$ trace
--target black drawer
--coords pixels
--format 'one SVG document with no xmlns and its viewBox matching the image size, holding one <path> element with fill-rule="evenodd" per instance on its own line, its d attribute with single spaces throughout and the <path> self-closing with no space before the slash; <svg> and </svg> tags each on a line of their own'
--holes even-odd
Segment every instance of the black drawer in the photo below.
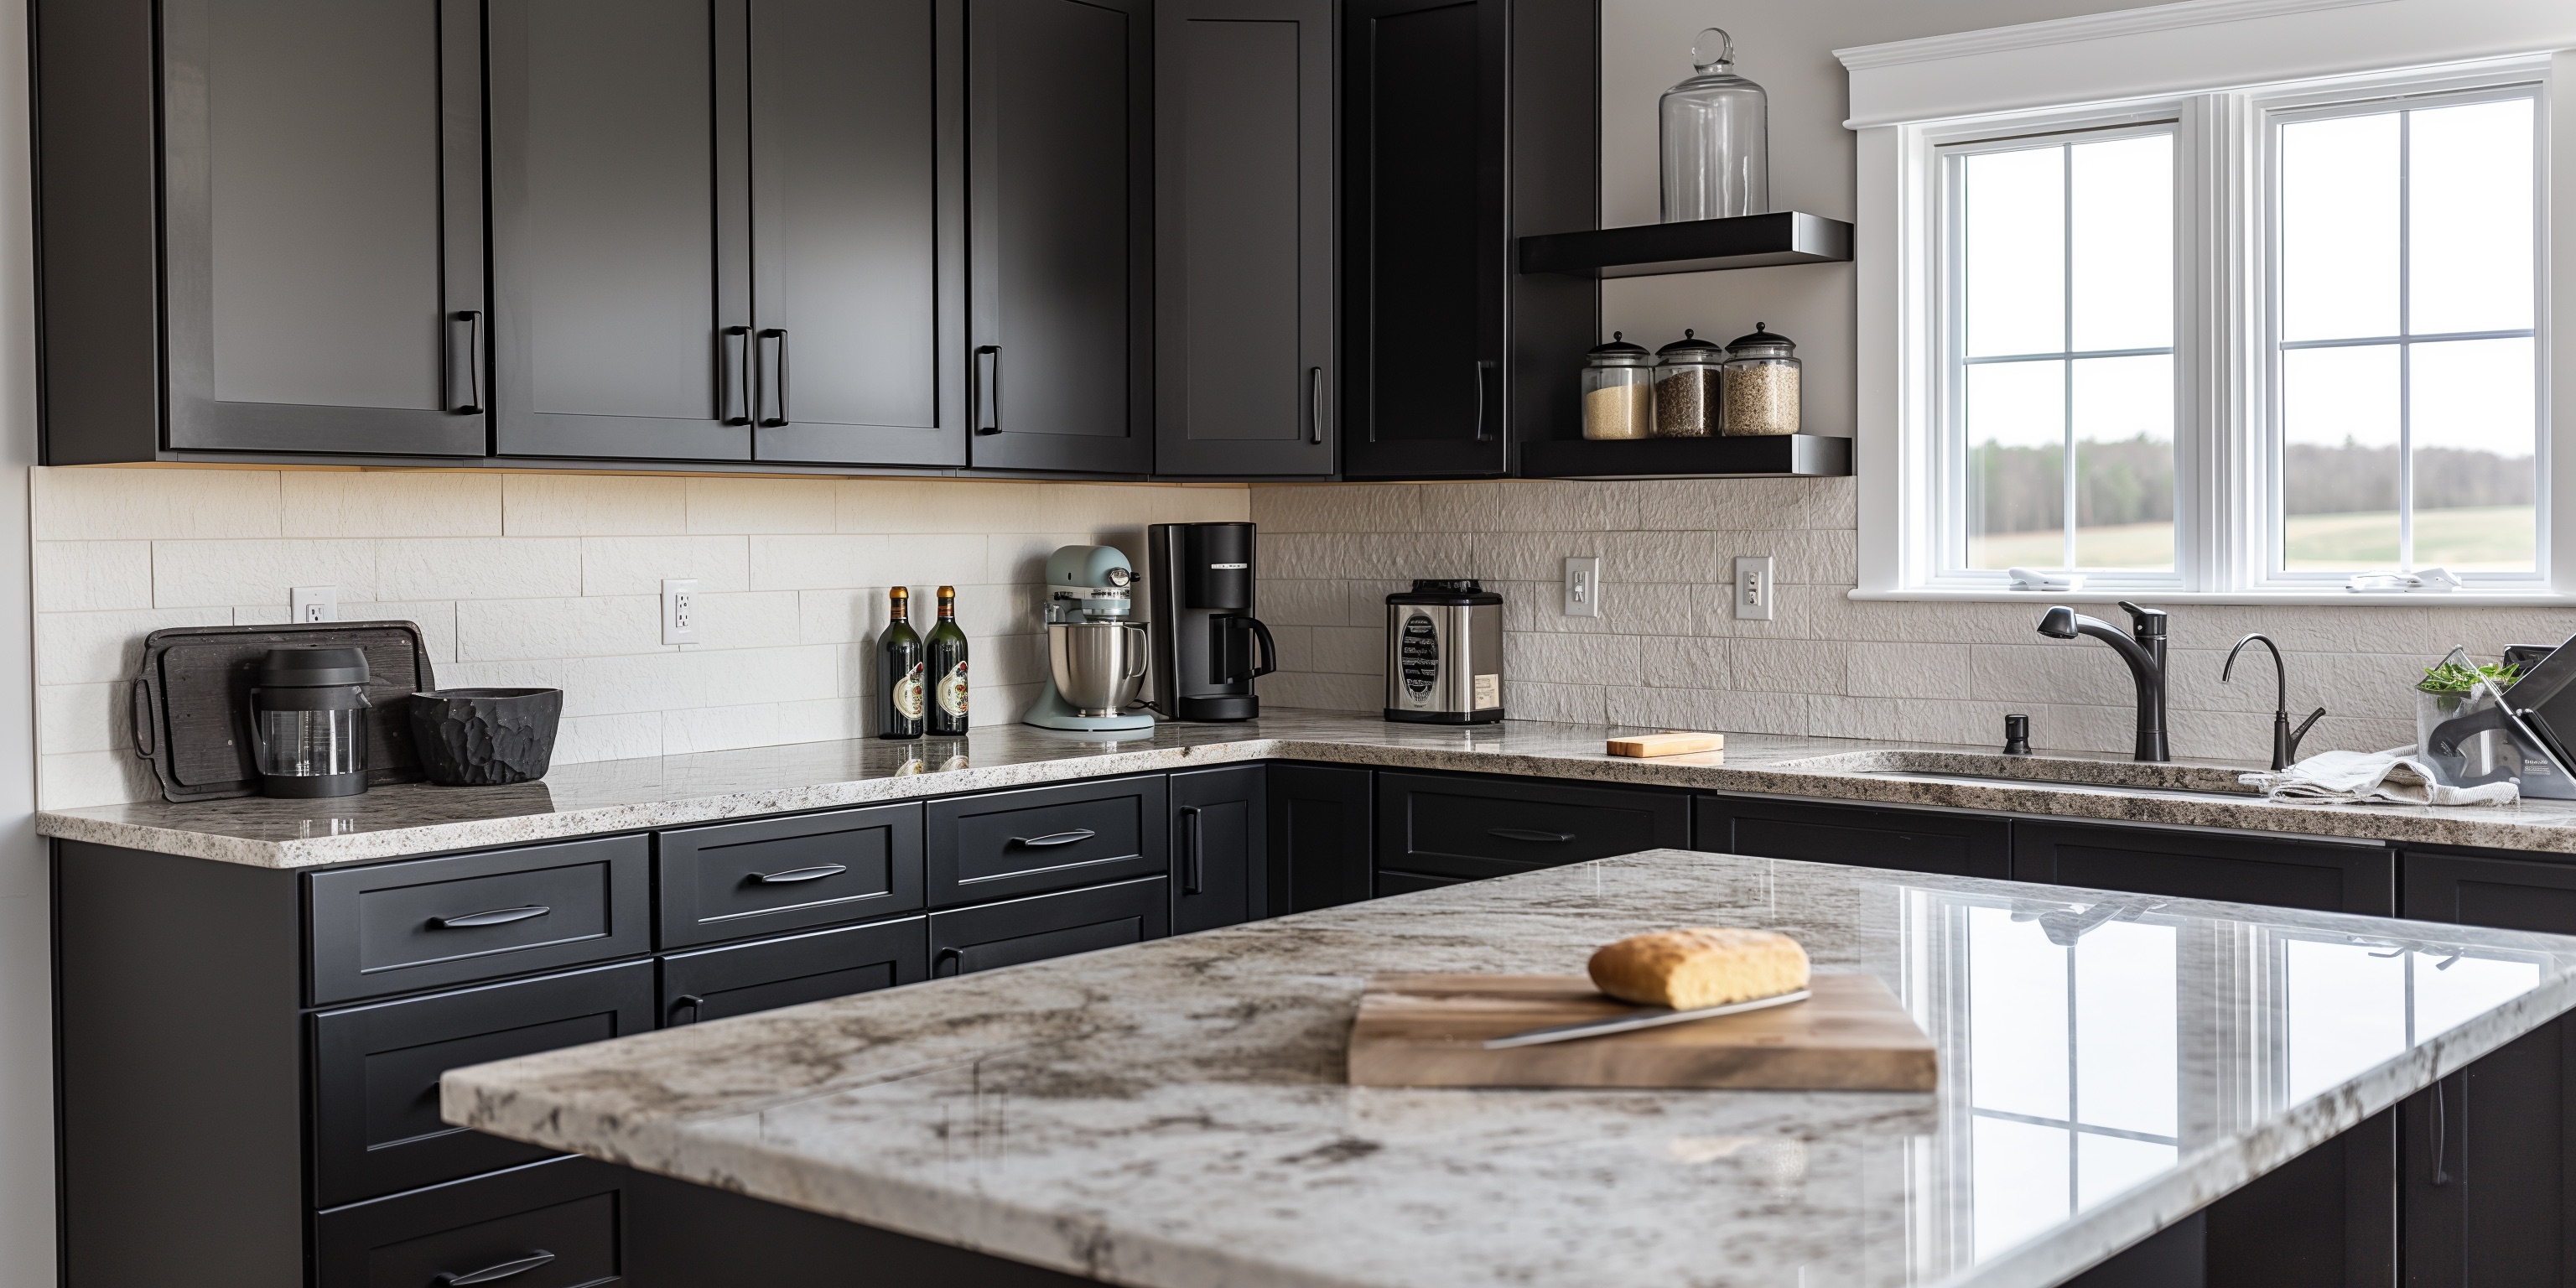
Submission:
<svg viewBox="0 0 2576 1288">
<path fill-rule="evenodd" d="M 925 919 L 916 916 L 666 956 L 662 962 L 662 1022 L 666 1025 L 694 1023 L 916 982 L 925 976 Z"/>
<path fill-rule="evenodd" d="M 789 818 L 741 822 L 666 831 L 656 837 L 659 878 L 659 945 L 666 949 L 915 911 L 923 905 L 921 805 L 907 803 Z"/>
<path fill-rule="evenodd" d="M 649 840 L 642 836 L 622 836 L 490 853 L 472 854 L 313 873 L 308 888 L 311 1001 L 317 1004 L 446 986 L 644 953 L 649 949 Z"/>
<path fill-rule="evenodd" d="M 1376 874 L 1374 890 L 1376 897 L 1385 897 L 1445 887 L 1465 883 L 1469 878 L 1429 875 L 1395 871 L 1382 871 Z"/>
<path fill-rule="evenodd" d="M 928 904 L 937 908 L 1165 873 L 1169 862 L 1165 777 L 1154 775 L 930 801 L 925 808 Z"/>
<path fill-rule="evenodd" d="M 2404 854 L 2402 916 L 2410 919 L 2576 935 L 2576 855 L 2551 857 L 2410 850 Z"/>
<path fill-rule="evenodd" d="M 1169 879 L 1160 876 L 931 914 L 929 937 L 931 972 L 934 976 L 956 975 L 1157 939 L 1169 935 Z"/>
<path fill-rule="evenodd" d="M 467 1281 L 519 1288 L 582 1288 L 625 1283 L 629 1172 L 584 1158 L 568 1157 L 324 1213 L 314 1220 L 316 1288 L 441 1288 Z"/>
<path fill-rule="evenodd" d="M 653 1029 L 654 977 L 652 962 L 640 961 L 324 1013 L 312 1016 L 314 1189 L 316 1206 L 328 1207 L 544 1158 L 549 1150 L 451 1126 L 438 1118 L 438 1084 L 446 1070 L 631 1034 Z"/>
<path fill-rule="evenodd" d="M 2199 899 L 2388 916 L 2395 915 L 2395 852 L 2384 847 L 2127 826 L 2016 821 L 2012 828 L 2012 876 L 2015 880 Z"/>
<path fill-rule="evenodd" d="M 1964 813 L 1769 800 L 1755 797 L 1701 796 L 1694 801 L 1694 849 L 1712 852 L 1998 879 L 2010 878 L 2010 822 Z"/>
<path fill-rule="evenodd" d="M 1378 866 L 1383 870 L 1466 878 L 1500 876 L 1577 861 L 1689 844 L 1689 799 L 1682 793 L 1639 788 L 1574 787 L 1536 781 L 1382 772 L 1378 776 Z"/>
</svg>

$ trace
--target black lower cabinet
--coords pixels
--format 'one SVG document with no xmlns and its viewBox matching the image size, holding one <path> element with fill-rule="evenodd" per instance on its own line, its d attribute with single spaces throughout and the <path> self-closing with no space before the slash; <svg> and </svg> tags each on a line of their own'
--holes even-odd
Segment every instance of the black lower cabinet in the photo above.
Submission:
<svg viewBox="0 0 2576 1288">
<path fill-rule="evenodd" d="M 1167 776 L 1154 775 L 1006 791 L 928 802 L 924 814 L 926 888 L 930 907 L 939 908 L 1162 874 L 1169 870 Z"/>
<path fill-rule="evenodd" d="M 1373 896 L 1373 787 L 1371 771 L 1344 767 L 1295 764 L 1271 764 L 1266 771 L 1269 906 L 1274 915 L 1306 911 L 1364 900 Z"/>
<path fill-rule="evenodd" d="M 455 1284 L 507 1284 L 512 1288 L 578 1288 L 643 1282 L 629 1271 L 635 1216 L 629 1188 L 637 1173 L 584 1158 L 565 1157 L 322 1213 L 313 1220 L 316 1288 L 445 1288 Z"/>
<path fill-rule="evenodd" d="M 1265 857 L 1267 843 L 1265 775 L 1262 765 L 1245 765 L 1171 774 L 1170 779 L 1173 913 L 1172 932 L 1187 933 L 1237 924 L 1269 915 Z"/>
<path fill-rule="evenodd" d="M 932 977 L 958 975 L 1163 938 L 1170 934 L 1169 879 L 1159 876 L 936 913 L 928 918 Z"/>
<path fill-rule="evenodd" d="M 1690 802 L 1685 794 L 1657 789 L 1579 786 L 1466 776 L 1380 772 L 1378 778 L 1376 866 L 1382 880 L 1387 873 L 1471 879 L 1510 875 L 1552 866 L 1658 848 L 1682 848 L 1690 844 Z"/>
<path fill-rule="evenodd" d="M 2225 833 L 2124 826 L 2017 821 L 2012 826 L 2012 880 L 2179 897 L 2386 916 L 2395 914 L 2395 852 L 2382 846 L 2264 838 Z"/>
<path fill-rule="evenodd" d="M 1373 893 L 1377 897 L 1385 897 L 1441 888 L 1468 882 L 1471 878 L 1438 876 L 1398 871 L 1388 871 L 1376 874 Z"/>
<path fill-rule="evenodd" d="M 1906 871 L 2001 879 L 2011 877 L 2011 823 L 2004 819 L 1959 813 L 1786 801 L 1758 797 L 1702 796 L 1693 801 L 1693 848 L 1709 852 L 1845 864 Z"/>
<path fill-rule="evenodd" d="M 637 1219 L 629 1239 L 637 1269 L 631 1281 L 636 1288 L 854 1288 L 878 1285 L 952 1285 L 958 1288 L 1066 1288 L 1095 1281 L 660 1176 L 627 1171 L 627 1182 Z"/>
<path fill-rule="evenodd" d="M 2397 1111 L 2388 1109 L 2257 1179 L 2206 1208 L 2206 1288 L 2384 1288 L 2396 1282 L 2399 1237 L 2396 1181 Z M 2088 1278 L 2072 1281 L 2088 1288 L 2104 1288 Z"/>
<path fill-rule="evenodd" d="M 666 956 L 661 961 L 661 1024 L 668 1026 L 695 1023 L 916 982 L 925 977 L 925 918 L 910 917 Z"/>
</svg>

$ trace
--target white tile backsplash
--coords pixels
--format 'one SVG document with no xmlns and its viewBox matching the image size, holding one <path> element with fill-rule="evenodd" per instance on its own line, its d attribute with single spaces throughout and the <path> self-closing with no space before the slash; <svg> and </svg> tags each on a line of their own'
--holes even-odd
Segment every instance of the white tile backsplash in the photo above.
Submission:
<svg viewBox="0 0 2576 1288">
<path fill-rule="evenodd" d="M 912 587 L 917 622 L 931 617 L 937 584 L 955 584 L 975 656 L 977 720 L 1012 721 L 1035 696 L 1043 665 L 1041 562 L 1059 544 L 1098 542 L 1140 551 L 1146 523 L 1248 518 L 1244 487 L 742 477 L 686 478 L 472 472 L 54 468 L 34 471 L 40 804 L 64 808 L 150 798 L 158 789 L 129 746 L 126 702 L 145 634 L 165 626 L 282 623 L 290 586 L 338 585 L 341 618 L 416 621 L 441 684 L 562 687 L 567 697 L 556 760 L 564 763 L 858 736 L 868 731 L 872 642 L 886 620 L 885 589 L 897 580 Z M 673 576 L 700 581 L 701 643 L 677 648 L 659 644 L 659 582 Z M 1355 687 L 1339 676 L 1315 686 L 1320 695 L 1345 700 Z"/>
</svg>

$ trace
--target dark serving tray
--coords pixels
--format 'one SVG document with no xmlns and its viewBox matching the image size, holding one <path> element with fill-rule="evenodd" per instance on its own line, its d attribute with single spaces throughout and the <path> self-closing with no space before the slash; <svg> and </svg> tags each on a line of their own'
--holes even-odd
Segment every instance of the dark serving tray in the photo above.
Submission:
<svg viewBox="0 0 2576 1288">
<path fill-rule="evenodd" d="M 404 703 L 411 693 L 437 687 L 419 627 L 403 620 L 298 627 L 286 625 L 170 628 L 147 635 L 142 670 L 131 696 L 136 752 L 153 765 L 167 801 L 182 802 L 254 795 L 261 790 L 247 735 L 247 699 L 260 660 L 269 648 L 300 645 L 354 646 L 364 649 L 369 663 L 368 782 L 370 786 L 423 779 Z"/>
</svg>

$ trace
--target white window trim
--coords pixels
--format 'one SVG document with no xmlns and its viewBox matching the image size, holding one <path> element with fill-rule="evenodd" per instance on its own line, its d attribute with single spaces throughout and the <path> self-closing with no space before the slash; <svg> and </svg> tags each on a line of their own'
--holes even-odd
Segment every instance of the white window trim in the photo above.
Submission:
<svg viewBox="0 0 2576 1288">
<path fill-rule="evenodd" d="M 2505 74 L 2541 80 L 2548 222 L 2536 269 L 2543 277 L 2544 370 L 2576 373 L 2576 324 L 2550 327 L 2549 317 L 2576 320 L 2576 89 L 2550 94 L 2549 83 L 2576 88 L 2576 5 L 2550 0 L 2193 0 L 2184 3 L 1836 52 L 1851 72 L 1852 127 L 1859 132 L 1856 217 L 1859 525 L 1859 599 L 2106 602 L 2141 595 L 2176 603 L 2576 604 L 2576 378 L 2545 381 L 2543 463 L 2556 522 L 2541 516 L 2546 585 L 2408 595 L 2365 595 L 2258 579 L 2269 541 L 2246 515 L 2268 484 L 2252 448 L 2269 440 L 2256 352 L 2262 297 L 2226 299 L 2214 288 L 2249 268 L 2217 260 L 2230 247 L 2259 246 L 2260 106 L 2332 75 L 2386 82 L 2383 69 L 2413 67 L 2424 84 Z M 2203 156 L 2198 172 L 2227 174 L 2239 189 L 2231 199 L 2188 203 L 2177 226 L 2179 291 L 2203 309 L 2189 335 L 2178 335 L 2177 367 L 2200 365 L 2199 404 L 2176 403 L 2177 419 L 2221 426 L 2224 434 L 2177 433 L 2177 520 L 2232 545 L 2178 541 L 2177 570 L 2191 591 L 2028 592 L 1940 583 L 1933 574 L 1940 470 L 1938 328 L 1941 282 L 1937 143 L 2077 116 L 2067 103 L 2104 118 L 2182 120 L 2176 143 Z M 2211 525 L 2205 517 L 2224 506 L 2239 522 Z"/>
</svg>

